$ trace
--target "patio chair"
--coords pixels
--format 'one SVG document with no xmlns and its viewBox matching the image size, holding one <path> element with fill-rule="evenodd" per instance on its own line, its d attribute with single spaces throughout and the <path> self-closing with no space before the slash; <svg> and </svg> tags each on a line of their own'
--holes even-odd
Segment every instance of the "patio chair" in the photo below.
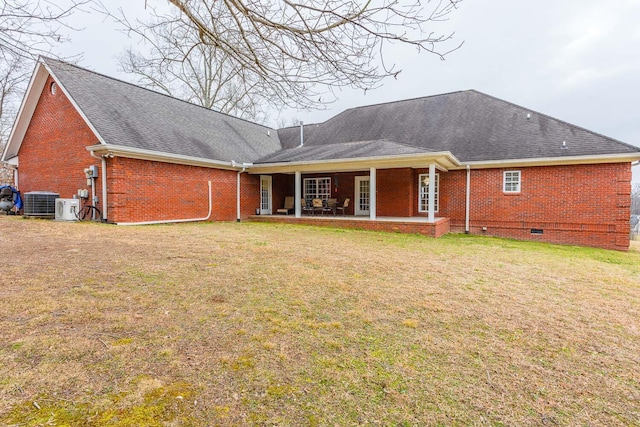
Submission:
<svg viewBox="0 0 640 427">
<path fill-rule="evenodd" d="M 341 211 L 341 214 L 344 215 L 346 214 L 346 210 L 348 207 L 350 202 L 350 198 L 346 198 L 341 206 L 336 206 L 336 211 Z"/>
<path fill-rule="evenodd" d="M 335 217 L 336 213 L 337 203 L 337 199 L 335 198 L 330 198 L 328 199 L 327 199 L 326 203 L 323 208 L 323 215 L 324 213 L 325 212 L 331 212 Z"/>
<path fill-rule="evenodd" d="M 294 208 L 294 197 L 292 196 L 286 196 L 285 199 L 283 208 L 280 208 L 276 210 L 276 214 L 281 214 L 288 215 Z"/>
<path fill-rule="evenodd" d="M 304 215 L 304 213 L 309 213 L 313 214 L 313 207 L 307 203 L 306 199 L 305 198 L 301 198 L 300 201 L 301 207 L 301 211 Z"/>
<path fill-rule="evenodd" d="M 312 207 L 314 216 L 318 211 L 321 214 L 323 214 L 324 204 L 323 205 L 323 200 L 319 198 L 314 198 L 312 201 Z"/>
</svg>

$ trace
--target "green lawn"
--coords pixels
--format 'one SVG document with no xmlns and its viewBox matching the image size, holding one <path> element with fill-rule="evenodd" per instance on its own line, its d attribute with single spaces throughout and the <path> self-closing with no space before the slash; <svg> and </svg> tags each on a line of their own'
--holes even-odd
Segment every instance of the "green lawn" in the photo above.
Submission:
<svg viewBox="0 0 640 427">
<path fill-rule="evenodd" d="M 225 223 L 132 227 L 33 220 L 2 216 L 0 242 L 5 255 L 0 280 L 0 425 L 46 426 L 385 425 L 529 425 L 640 426 L 640 252 L 626 253 L 459 235 L 433 239 L 420 236 L 271 224 Z"/>
</svg>

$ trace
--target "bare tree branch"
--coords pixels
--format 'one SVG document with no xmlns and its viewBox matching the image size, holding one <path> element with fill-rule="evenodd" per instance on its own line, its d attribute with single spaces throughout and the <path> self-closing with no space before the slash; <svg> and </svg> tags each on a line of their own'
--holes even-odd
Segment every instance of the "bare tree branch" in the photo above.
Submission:
<svg viewBox="0 0 640 427">
<path fill-rule="evenodd" d="M 66 21 L 74 12 L 82 10 L 83 6 L 94 4 L 104 11 L 102 4 L 97 0 L 58 0 L 54 1 L 42 0 L 3 0 L 0 4 L 0 151 L 7 141 L 22 94 L 28 81 L 34 60 L 41 54 L 57 56 L 51 53 L 51 49 L 56 45 L 67 40 L 68 31 L 79 30 L 68 25 Z M 79 58 L 64 58 L 70 60 Z"/>
<path fill-rule="evenodd" d="M 217 100 L 213 103 L 199 102 L 219 109 L 223 104 L 238 109 L 242 105 L 256 106 L 265 101 L 272 107 L 318 108 L 335 99 L 334 90 L 343 86 L 366 90 L 375 88 L 387 77 L 397 77 L 400 70 L 384 61 L 388 50 L 398 46 L 412 46 L 418 52 L 426 52 L 442 58 L 462 45 L 452 43 L 453 34 L 441 34 L 427 29 L 446 19 L 462 0 L 428 1 L 422 4 L 416 0 L 298 0 L 167 0 L 173 9 L 166 13 L 157 13 L 152 8 L 149 22 L 129 22 L 122 13 L 117 18 L 127 31 L 142 38 L 150 47 L 147 52 L 134 55 L 130 52 L 125 58 L 137 60 L 123 68 L 137 73 L 146 84 L 175 95 L 177 89 L 172 87 L 170 92 L 166 88 L 181 81 L 188 93 L 207 92 Z M 214 80 L 219 90 L 209 90 L 211 86 L 193 75 L 198 68 L 201 77 Z M 235 101 L 220 99 L 222 93 L 235 94 Z M 253 101 L 242 104 L 248 98 L 239 96 L 243 89 Z M 185 74 L 181 79 L 176 73 L 181 67 Z M 204 63 L 210 64 L 206 73 L 202 68 Z M 228 85 L 234 89 L 227 91 L 220 85 Z"/>
<path fill-rule="evenodd" d="M 41 0 L 37 1 L 23 0 L 4 0 L 0 10 L 0 55 L 4 59 L 15 56 L 19 56 L 35 60 L 39 54 L 49 54 L 52 48 L 59 43 L 67 40 L 67 30 L 77 30 L 65 22 L 74 12 L 93 2 L 92 0 L 78 0 L 54 1 Z"/>
<path fill-rule="evenodd" d="M 8 139 L 24 88 L 30 77 L 30 63 L 24 58 L 20 56 L 16 56 L 4 61 L 0 61 L 0 152 Z"/>
<path fill-rule="evenodd" d="M 631 200 L 631 214 L 638 215 L 640 215 L 640 185 L 639 183 L 635 183 L 632 187 Z"/>
</svg>

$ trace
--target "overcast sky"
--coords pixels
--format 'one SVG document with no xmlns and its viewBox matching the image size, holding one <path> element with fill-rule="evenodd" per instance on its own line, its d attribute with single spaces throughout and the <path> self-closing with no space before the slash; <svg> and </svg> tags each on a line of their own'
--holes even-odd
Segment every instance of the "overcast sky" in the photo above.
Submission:
<svg viewBox="0 0 640 427">
<path fill-rule="evenodd" d="M 433 55 L 418 53 L 412 48 L 398 47 L 386 58 L 402 70 L 397 80 L 387 80 L 381 88 L 367 92 L 348 90 L 338 91 L 339 100 L 320 111 L 286 111 L 273 113 L 268 124 L 274 127 L 280 119 L 290 123 L 294 118 L 309 123 L 322 122 L 348 108 L 359 106 L 462 90 L 474 89 L 640 147 L 640 0 L 619 0 L 612 2 L 597 0 L 539 0 L 534 2 L 518 0 L 464 0 L 459 7 L 439 29 L 449 32 L 455 31 L 455 41 L 465 44 L 442 61 Z M 72 41 L 61 48 L 64 54 L 84 53 L 80 65 L 130 82 L 131 78 L 118 70 L 117 55 L 133 42 L 100 15 L 76 15 L 82 31 L 72 35 Z M 145 16 L 144 0 L 112 0 L 104 3 L 111 9 L 121 4 L 128 16 Z M 634 167 L 634 181 L 640 182 L 640 167 Z M 165 0 L 146 0 L 150 4 L 165 4 Z"/>
</svg>

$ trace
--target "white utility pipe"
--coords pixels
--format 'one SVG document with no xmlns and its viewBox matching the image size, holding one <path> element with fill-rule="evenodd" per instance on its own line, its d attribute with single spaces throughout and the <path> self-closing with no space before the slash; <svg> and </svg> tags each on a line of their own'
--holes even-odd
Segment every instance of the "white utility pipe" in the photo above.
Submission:
<svg viewBox="0 0 640 427">
<path fill-rule="evenodd" d="M 466 182 L 466 194 L 465 215 L 465 234 L 469 234 L 470 230 L 470 167 L 468 164 L 466 168 L 467 169 Z"/>
<path fill-rule="evenodd" d="M 171 223 L 194 222 L 205 221 L 209 219 L 212 209 L 212 185 L 211 181 L 208 181 L 208 192 L 209 208 L 208 213 L 206 217 L 199 218 L 185 219 L 166 220 L 148 221 L 139 222 L 121 223 L 117 223 L 117 225 L 129 226 L 132 225 L 147 225 L 158 224 Z"/>
<path fill-rule="evenodd" d="M 106 222 L 108 217 L 107 214 L 107 183 L 106 158 L 103 156 L 98 156 L 90 151 L 89 154 L 93 157 L 101 160 L 102 174 L 101 184 L 102 194 L 102 220 Z M 92 195 L 95 199 L 95 185 L 93 185 Z M 92 199 L 92 204 L 94 204 L 94 199 Z M 95 178 L 92 183 L 95 184 Z M 95 210 L 92 214 L 95 215 Z"/>
<path fill-rule="evenodd" d="M 96 179 L 97 178 L 92 176 L 91 178 L 92 196 L 91 200 L 91 204 L 95 206 L 96 202 L 96 195 L 95 191 Z M 96 216 L 95 218 L 96 213 L 95 210 L 96 209 L 92 210 L 92 220 L 94 220 L 95 222 Z"/>
</svg>

